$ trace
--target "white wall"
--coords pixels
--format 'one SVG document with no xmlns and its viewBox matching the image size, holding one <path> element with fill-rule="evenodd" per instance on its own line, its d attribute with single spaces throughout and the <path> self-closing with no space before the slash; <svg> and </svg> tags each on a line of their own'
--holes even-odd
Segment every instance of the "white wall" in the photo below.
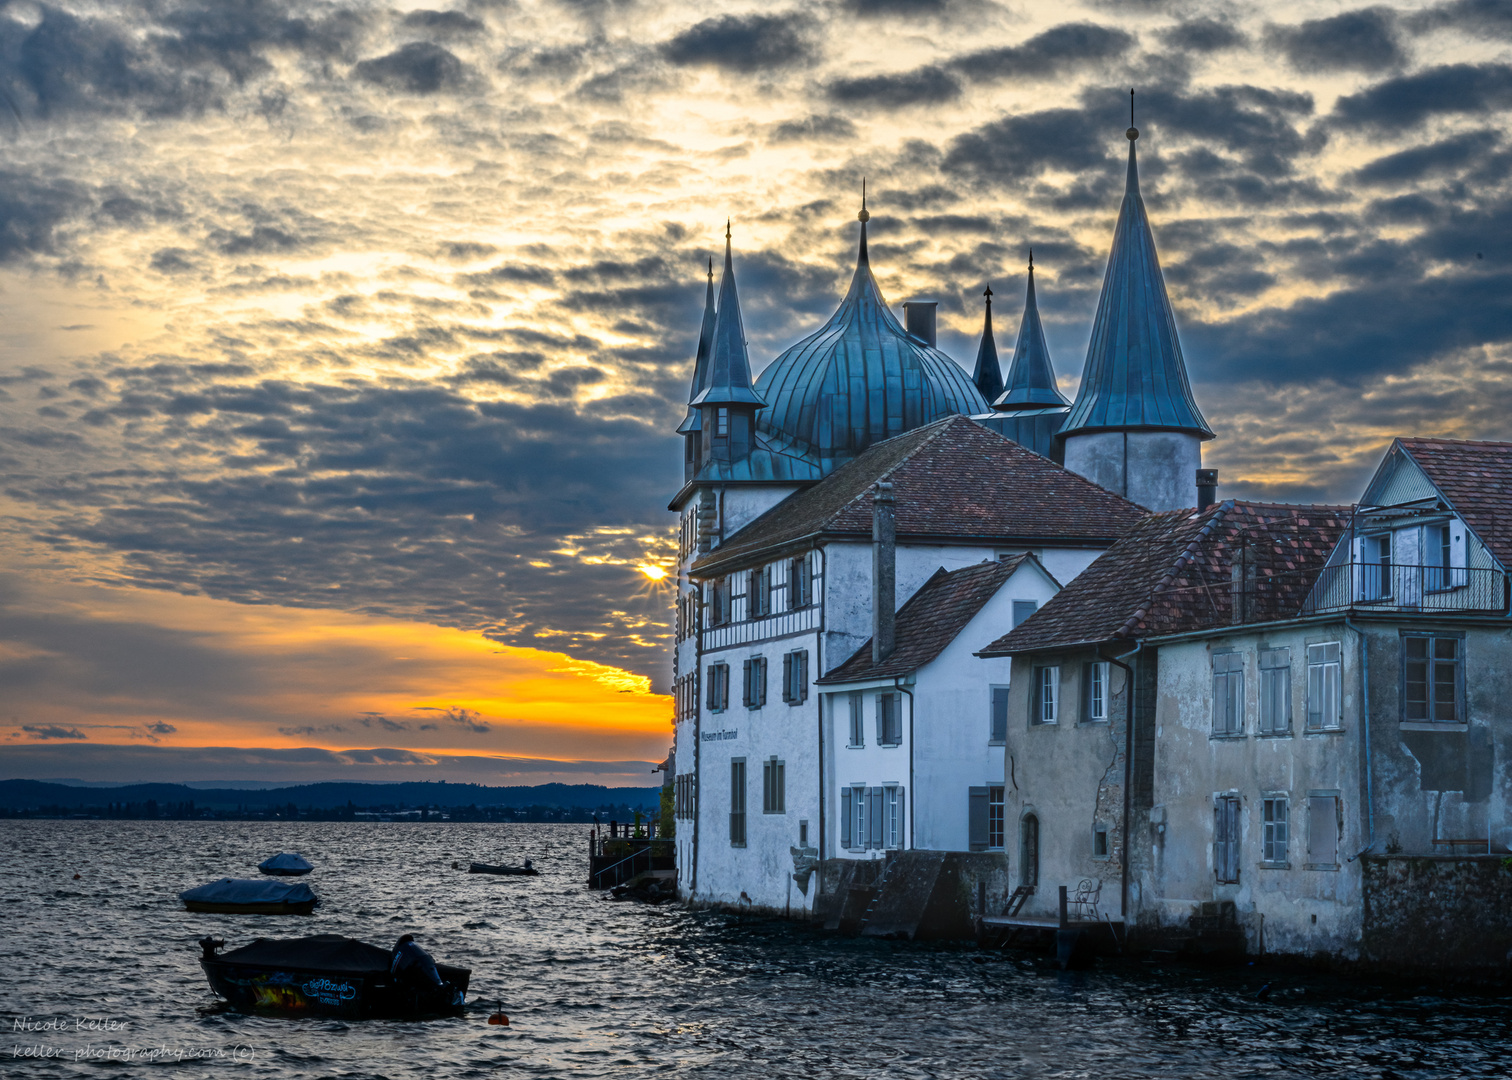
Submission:
<svg viewBox="0 0 1512 1080">
<path fill-rule="evenodd" d="M 1065 441 L 1065 467 L 1120 495 L 1153 511 L 1196 507 L 1195 473 L 1201 466 L 1201 441 L 1193 435 L 1166 431 L 1137 432 L 1103 431 L 1069 436 Z"/>
</svg>

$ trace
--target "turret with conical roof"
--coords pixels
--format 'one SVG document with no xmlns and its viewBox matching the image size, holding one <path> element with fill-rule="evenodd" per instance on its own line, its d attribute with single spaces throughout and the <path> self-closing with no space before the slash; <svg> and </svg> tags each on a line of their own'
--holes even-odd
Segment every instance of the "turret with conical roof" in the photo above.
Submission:
<svg viewBox="0 0 1512 1080">
<path fill-rule="evenodd" d="M 1002 392 L 1004 386 L 993 333 L 991 300 L 993 293 L 989 286 L 984 291 L 985 305 L 984 324 L 973 374 L 973 383 L 986 401 L 993 402 Z"/>
<path fill-rule="evenodd" d="M 766 407 L 766 401 L 752 388 L 749 358 L 733 268 L 730 227 L 727 221 L 725 258 L 719 293 L 718 306 L 711 337 L 706 385 L 689 404 L 700 411 L 702 461 L 732 462 L 748 456 L 755 445 L 755 411 Z"/>
<path fill-rule="evenodd" d="M 701 457 L 700 439 L 701 435 L 701 413 L 690 404 L 707 386 L 709 356 L 716 317 L 716 306 L 712 264 L 710 258 L 707 279 L 705 305 L 695 359 L 695 365 L 689 395 L 689 404 L 684 420 L 676 431 L 685 437 L 685 482 L 692 479 Z"/>
<path fill-rule="evenodd" d="M 994 409 L 1004 411 L 1069 406 L 1068 400 L 1059 392 L 1037 305 L 1033 257 L 1031 250 L 1028 266 L 1028 280 L 1025 305 L 1016 345 L 1003 392 L 993 403 Z"/>
<path fill-rule="evenodd" d="M 1131 123 L 1126 187 L 1094 323 L 1078 396 L 1061 431 L 1067 467 L 1122 495 L 1156 511 L 1195 505 L 1195 470 L 1201 466 L 1201 441 L 1214 437 L 1192 397 L 1176 327 L 1139 186 L 1135 145 L 1139 132 Z"/>
</svg>

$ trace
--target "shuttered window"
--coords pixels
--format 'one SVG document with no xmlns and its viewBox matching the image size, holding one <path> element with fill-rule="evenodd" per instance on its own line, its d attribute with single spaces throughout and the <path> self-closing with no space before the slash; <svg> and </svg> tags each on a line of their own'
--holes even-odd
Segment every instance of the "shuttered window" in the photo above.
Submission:
<svg viewBox="0 0 1512 1080">
<path fill-rule="evenodd" d="M 1307 729 L 1313 731 L 1337 728 L 1342 725 L 1341 684 L 1341 646 L 1337 642 L 1308 645 L 1307 650 Z"/>
<path fill-rule="evenodd" d="M 1084 665 L 1082 718 L 1084 722 L 1103 722 L 1108 719 L 1109 703 L 1109 664 L 1105 662 L 1094 662 Z"/>
<path fill-rule="evenodd" d="M 1237 883 L 1239 879 L 1239 858 L 1241 822 L 1240 815 L 1240 799 L 1235 796 L 1223 796 L 1215 799 L 1214 862 L 1216 880 L 1221 883 Z"/>
<path fill-rule="evenodd" d="M 745 661 L 744 666 L 743 691 L 743 704 L 749 708 L 760 708 L 766 703 L 767 663 L 765 657 L 755 657 Z"/>
<path fill-rule="evenodd" d="M 799 704 L 806 700 L 808 693 L 808 651 L 803 650 L 784 654 L 783 681 L 783 700 L 790 704 Z"/>
<path fill-rule="evenodd" d="M 901 705 L 901 694 L 894 692 L 884 692 L 876 696 L 876 730 L 878 746 L 896 746 L 901 744 L 902 736 Z"/>
<path fill-rule="evenodd" d="M 1004 815 L 1005 811 L 1005 790 L 1003 785 L 989 785 L 987 789 L 987 826 L 986 849 L 991 850 L 1003 850 L 1005 835 Z"/>
<path fill-rule="evenodd" d="M 859 691 L 849 693 L 848 698 L 850 733 L 849 738 L 849 747 L 864 747 L 864 694 Z"/>
<path fill-rule="evenodd" d="M 1244 691 L 1243 655 L 1236 652 L 1216 653 L 1212 658 L 1213 685 L 1212 712 L 1212 733 L 1219 737 L 1243 734 Z"/>
<path fill-rule="evenodd" d="M 1052 724 L 1057 722 L 1058 715 L 1060 670 L 1058 666 L 1048 666 L 1035 669 L 1035 684 L 1032 696 L 1031 721 L 1038 724 Z"/>
<path fill-rule="evenodd" d="M 841 832 L 840 843 L 842 848 L 848 850 L 853 847 L 854 823 L 853 794 L 852 787 L 843 787 L 840 793 L 841 808 L 840 813 L 840 822 Z"/>
<path fill-rule="evenodd" d="M 903 839 L 904 829 L 904 803 L 905 793 L 902 787 L 895 785 L 888 785 L 883 787 L 883 812 L 884 816 L 883 845 L 887 850 L 898 850 L 904 847 Z"/>
<path fill-rule="evenodd" d="M 747 835 L 746 828 L 746 763 L 744 759 L 731 759 L 730 841 L 733 846 L 742 847 L 746 846 Z"/>
<path fill-rule="evenodd" d="M 860 785 L 853 785 L 841 789 L 841 847 L 851 850 L 864 850 L 871 846 L 871 831 L 874 821 L 879 831 L 882 823 L 873 816 L 871 793 L 873 789 Z"/>
<path fill-rule="evenodd" d="M 748 617 L 753 619 L 771 614 L 771 568 L 765 567 L 751 571 L 748 590 Z"/>
<path fill-rule="evenodd" d="M 1308 868 L 1336 869 L 1338 865 L 1339 826 L 1338 797 L 1331 795 L 1319 796 L 1313 795 L 1308 798 Z"/>
<path fill-rule="evenodd" d="M 988 790 L 987 786 L 972 787 L 968 790 L 968 848 L 973 851 L 983 851 L 988 849 L 988 823 L 989 819 L 988 808 Z"/>
<path fill-rule="evenodd" d="M 722 711 L 728 708 L 729 696 L 729 666 L 725 664 L 711 664 L 707 670 L 707 707 L 714 712 Z"/>
<path fill-rule="evenodd" d="M 882 849 L 884 837 L 883 788 L 879 786 L 867 789 L 867 823 L 868 847 L 872 849 Z"/>
<path fill-rule="evenodd" d="M 785 814 L 785 762 L 774 757 L 763 763 L 763 814 Z"/>
<path fill-rule="evenodd" d="M 799 557 L 789 561 L 788 601 L 790 610 L 797 610 L 812 604 L 812 579 L 807 557 Z"/>
<path fill-rule="evenodd" d="M 1009 687 L 992 687 L 991 692 L 989 739 L 990 744 L 1005 744 L 1007 737 L 1007 724 Z"/>
<path fill-rule="evenodd" d="M 1286 648 L 1261 650 L 1259 657 L 1260 690 L 1259 732 L 1264 735 L 1291 734 L 1291 686 L 1290 651 Z"/>
</svg>

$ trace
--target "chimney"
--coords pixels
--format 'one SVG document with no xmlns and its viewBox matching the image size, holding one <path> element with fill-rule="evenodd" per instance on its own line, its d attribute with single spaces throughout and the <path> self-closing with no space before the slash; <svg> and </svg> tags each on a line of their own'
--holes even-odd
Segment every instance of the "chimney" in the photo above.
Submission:
<svg viewBox="0 0 1512 1080">
<path fill-rule="evenodd" d="M 1216 501 L 1216 491 L 1218 480 L 1218 470 L 1214 469 L 1196 469 L 1197 507 L 1199 512 L 1205 510 Z"/>
<path fill-rule="evenodd" d="M 905 328 L 908 334 L 925 342 L 932 347 L 937 345 L 936 324 L 936 316 L 937 302 L 929 301 L 910 301 L 903 304 L 905 315 Z"/>
<path fill-rule="evenodd" d="M 873 492 L 873 617 L 872 658 L 874 663 L 879 663 L 891 655 L 895 648 L 896 560 L 896 529 L 893 487 L 890 482 L 878 482 Z"/>
</svg>

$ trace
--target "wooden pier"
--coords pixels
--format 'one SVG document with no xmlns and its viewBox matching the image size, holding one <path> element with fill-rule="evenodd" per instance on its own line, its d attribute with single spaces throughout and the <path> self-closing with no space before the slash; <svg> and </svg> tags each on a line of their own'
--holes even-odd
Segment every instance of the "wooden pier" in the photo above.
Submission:
<svg viewBox="0 0 1512 1080">
<path fill-rule="evenodd" d="M 643 875 L 664 879 L 669 876 L 676 877 L 673 839 L 656 837 L 655 818 L 637 828 L 628 823 L 610 822 L 606 828 L 591 830 L 589 841 L 590 862 L 588 884 L 591 888 L 608 889 L 623 885 Z"/>
</svg>

